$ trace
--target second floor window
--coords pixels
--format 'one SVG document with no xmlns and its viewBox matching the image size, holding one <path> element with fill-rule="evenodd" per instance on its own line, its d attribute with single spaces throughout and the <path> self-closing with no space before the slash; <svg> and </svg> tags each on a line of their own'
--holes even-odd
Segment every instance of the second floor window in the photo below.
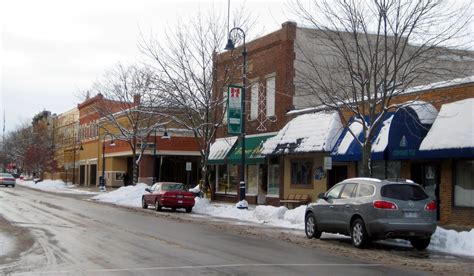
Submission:
<svg viewBox="0 0 474 276">
<path fill-rule="evenodd" d="M 267 117 L 274 116 L 275 114 L 275 76 L 273 76 L 266 79 L 266 115 Z"/>
</svg>

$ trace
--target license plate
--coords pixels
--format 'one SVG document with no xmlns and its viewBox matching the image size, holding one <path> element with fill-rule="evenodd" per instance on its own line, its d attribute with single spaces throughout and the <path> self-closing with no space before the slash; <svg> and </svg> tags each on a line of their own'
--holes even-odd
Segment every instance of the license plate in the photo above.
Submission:
<svg viewBox="0 0 474 276">
<path fill-rule="evenodd" d="M 416 218 L 418 217 L 418 213 L 416 212 L 405 212 L 405 217 L 408 218 Z"/>
<path fill-rule="evenodd" d="M 178 204 L 182 204 L 183 202 L 183 200 L 178 200 Z"/>
<path fill-rule="evenodd" d="M 183 198 L 183 195 L 178 195 L 175 197 L 179 198 Z"/>
</svg>

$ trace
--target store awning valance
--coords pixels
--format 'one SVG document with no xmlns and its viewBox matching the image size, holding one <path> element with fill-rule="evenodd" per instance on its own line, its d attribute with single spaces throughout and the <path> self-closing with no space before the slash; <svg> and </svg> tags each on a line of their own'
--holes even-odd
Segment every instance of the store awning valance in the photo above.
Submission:
<svg viewBox="0 0 474 276">
<path fill-rule="evenodd" d="M 316 113 L 299 115 L 286 124 L 278 133 L 275 137 L 268 139 L 263 146 L 262 154 L 267 155 L 276 155 L 296 153 L 330 152 L 342 131 L 343 127 L 339 115 L 335 112 L 320 112 Z"/>
<path fill-rule="evenodd" d="M 394 160 L 411 159 L 419 157 L 419 147 L 423 138 L 426 134 L 427 130 L 427 126 L 426 122 L 420 122 L 419 115 L 413 108 L 400 108 L 397 112 L 385 114 L 383 121 L 375 131 L 372 143 L 372 160 Z M 338 140 L 331 154 L 333 161 L 360 161 L 362 158 L 362 148 L 359 143 L 349 131 L 347 127 Z M 363 127 L 360 120 L 352 118 L 348 126 L 360 141 L 364 141 Z"/>
<path fill-rule="evenodd" d="M 423 140 L 420 146 L 420 153 L 423 158 L 474 158 L 474 98 L 471 98 L 443 105 L 431 128 L 426 136 Z"/>
<path fill-rule="evenodd" d="M 262 134 L 260 135 L 246 136 L 245 141 L 245 164 L 260 164 L 265 163 L 265 156 L 261 154 L 262 150 L 262 145 L 266 140 L 276 135 L 274 134 Z M 241 157 L 242 145 L 240 141 L 238 143 L 232 151 L 227 158 L 228 164 L 241 164 Z"/>
<path fill-rule="evenodd" d="M 208 161 L 208 165 L 225 164 L 226 162 L 226 158 L 234 146 L 234 145 L 237 140 L 237 135 L 232 137 L 219 138 L 215 140 L 215 141 L 211 146 Z"/>
</svg>

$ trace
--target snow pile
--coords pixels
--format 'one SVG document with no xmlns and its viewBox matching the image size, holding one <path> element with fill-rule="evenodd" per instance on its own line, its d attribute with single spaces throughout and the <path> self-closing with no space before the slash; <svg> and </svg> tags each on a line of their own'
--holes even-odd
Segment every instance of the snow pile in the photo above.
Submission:
<svg viewBox="0 0 474 276">
<path fill-rule="evenodd" d="M 417 115 L 420 121 L 420 123 L 425 124 L 430 124 L 431 126 L 435 120 L 438 113 L 437 109 L 431 104 L 423 101 L 410 101 L 401 106 L 403 107 L 407 107 L 412 109 Z"/>
<path fill-rule="evenodd" d="M 77 190 L 75 185 L 67 185 L 61 180 L 46 180 L 36 183 L 33 181 L 17 181 L 16 184 L 21 186 L 25 186 L 29 188 L 51 192 L 59 193 L 63 193 L 86 194 L 97 194 L 96 192 L 92 192 L 79 189 L 78 188 Z"/>
<path fill-rule="evenodd" d="M 454 230 L 447 230 L 437 226 L 437 231 L 433 234 L 429 248 L 429 249 L 455 254 L 463 255 L 474 256 L 474 228 L 469 231 L 464 231 L 458 232 Z"/>
<path fill-rule="evenodd" d="M 112 203 L 117 205 L 133 207 L 141 207 L 141 199 L 143 194 L 147 192 L 144 189 L 150 187 L 146 184 L 142 183 L 139 183 L 134 186 L 125 186 L 113 191 L 105 193 L 102 193 L 96 196 L 92 197 L 92 200 L 95 200 L 103 202 Z"/>
<path fill-rule="evenodd" d="M 437 117 L 428 133 L 420 146 L 420 150 L 432 150 L 456 148 L 470 148 L 474 147 L 474 120 L 474 98 L 471 98 L 443 105 Z"/>
<path fill-rule="evenodd" d="M 280 130 L 277 135 L 267 140 L 263 145 L 262 154 L 281 154 L 293 152 L 310 152 L 331 151 L 343 128 L 339 115 L 335 112 L 320 112 L 318 113 L 301 115 L 293 119 Z"/>
<path fill-rule="evenodd" d="M 237 209 L 234 205 L 226 204 L 211 204 L 208 199 L 196 198 L 193 213 L 202 214 L 217 217 L 235 219 L 243 221 L 248 221 L 256 223 L 268 224 L 274 226 L 295 229 L 304 229 L 304 213 L 307 206 L 301 206 L 293 210 L 289 210 L 285 207 L 282 206 L 278 207 L 262 205 L 255 206 L 255 209 L 249 209 L 245 210 Z"/>
</svg>

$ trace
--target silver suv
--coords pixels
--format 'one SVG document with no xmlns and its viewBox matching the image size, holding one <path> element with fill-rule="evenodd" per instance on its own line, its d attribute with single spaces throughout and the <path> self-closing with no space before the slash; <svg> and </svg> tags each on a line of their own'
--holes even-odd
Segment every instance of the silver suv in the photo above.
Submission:
<svg viewBox="0 0 474 276">
<path fill-rule="evenodd" d="M 409 240 L 414 248 L 422 250 L 428 247 L 432 235 L 436 229 L 436 202 L 427 195 L 421 186 L 409 180 L 382 180 L 371 178 L 353 178 L 342 181 L 325 193 L 319 194 L 317 202 L 309 204 L 305 213 L 305 231 L 308 238 L 320 238 L 322 232 L 339 233 L 351 236 L 354 247 L 363 248 L 372 240 L 399 238 Z"/>
</svg>

